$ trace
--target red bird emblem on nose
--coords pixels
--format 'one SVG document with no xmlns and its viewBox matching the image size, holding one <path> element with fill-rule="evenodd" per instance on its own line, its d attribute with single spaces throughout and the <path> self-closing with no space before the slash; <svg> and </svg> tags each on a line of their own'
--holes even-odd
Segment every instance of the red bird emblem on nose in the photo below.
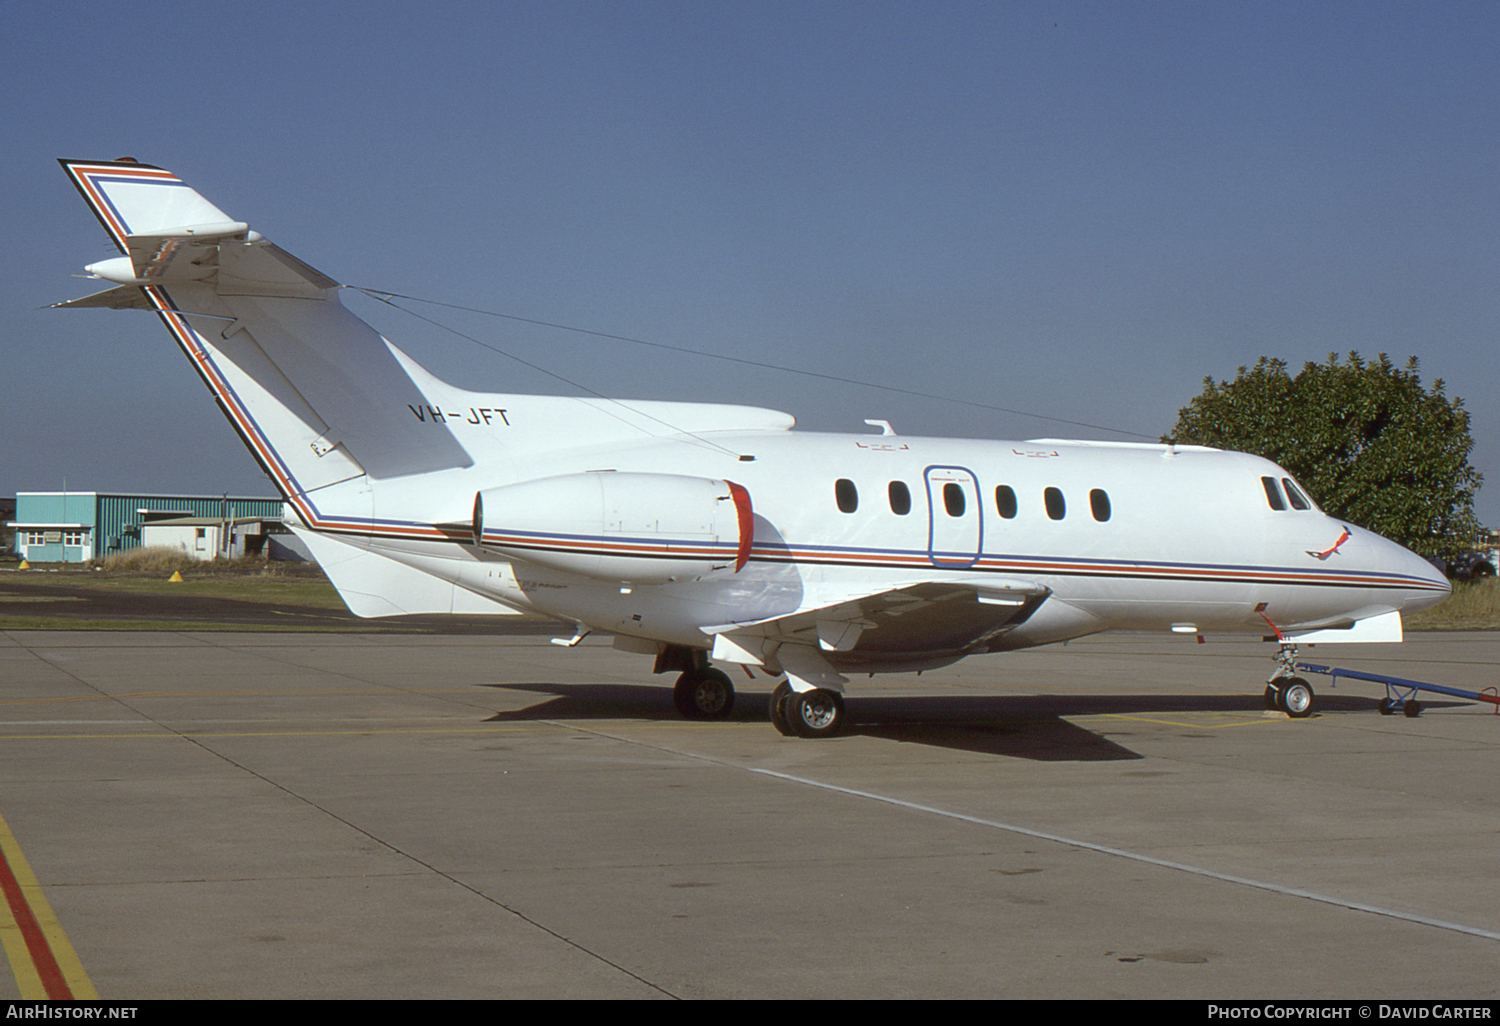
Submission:
<svg viewBox="0 0 1500 1026">
<path fill-rule="evenodd" d="M 1339 547 L 1352 536 L 1350 532 L 1346 526 L 1342 534 L 1332 547 L 1322 551 L 1306 550 L 1307 554 L 1321 561 L 1327 559 L 1338 551 Z"/>
</svg>

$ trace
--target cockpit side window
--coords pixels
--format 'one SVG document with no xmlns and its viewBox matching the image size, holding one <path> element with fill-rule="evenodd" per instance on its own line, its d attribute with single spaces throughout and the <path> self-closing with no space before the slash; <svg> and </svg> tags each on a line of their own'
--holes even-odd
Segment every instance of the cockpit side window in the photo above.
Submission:
<svg viewBox="0 0 1500 1026">
<path fill-rule="evenodd" d="M 1287 508 L 1279 487 L 1275 479 L 1266 475 L 1261 479 L 1270 508 L 1276 511 L 1283 511 Z"/>
<path fill-rule="evenodd" d="M 1309 510 L 1313 505 L 1290 478 L 1283 478 L 1282 483 L 1285 488 L 1288 500 L 1293 508 L 1299 510 Z"/>
</svg>

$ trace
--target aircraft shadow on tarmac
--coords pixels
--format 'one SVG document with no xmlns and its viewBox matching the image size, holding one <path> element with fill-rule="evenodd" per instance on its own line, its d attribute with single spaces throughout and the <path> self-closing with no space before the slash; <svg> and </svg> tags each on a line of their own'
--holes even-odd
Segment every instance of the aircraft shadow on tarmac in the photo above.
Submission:
<svg viewBox="0 0 1500 1026">
<path fill-rule="evenodd" d="M 1106 736 L 1068 721 L 1070 717 L 1191 713 L 1225 713 L 1257 717 L 1265 712 L 1262 696 L 1200 695 L 1068 695 L 956 697 L 858 697 L 847 700 L 849 724 L 844 736 L 865 736 L 976 753 L 1048 761 L 1122 761 L 1144 758 Z M 484 685 L 517 693 L 551 697 L 523 709 L 498 713 L 485 722 L 610 719 L 682 721 L 673 704 L 670 689 L 651 685 L 526 683 Z M 774 738 L 768 715 L 768 694 L 739 692 L 729 722 L 762 723 Z M 1375 712 L 1376 700 L 1359 696 L 1319 695 L 1320 712 Z"/>
</svg>

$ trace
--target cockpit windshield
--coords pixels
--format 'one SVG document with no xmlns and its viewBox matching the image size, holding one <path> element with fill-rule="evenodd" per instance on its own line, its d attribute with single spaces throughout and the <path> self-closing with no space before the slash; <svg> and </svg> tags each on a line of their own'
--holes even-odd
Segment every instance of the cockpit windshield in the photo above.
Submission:
<svg viewBox="0 0 1500 1026">
<path fill-rule="evenodd" d="M 1285 488 L 1288 500 L 1294 509 L 1303 510 L 1312 510 L 1313 505 L 1293 480 L 1289 478 L 1283 478 L 1282 483 Z"/>
<path fill-rule="evenodd" d="M 1279 480 L 1270 476 L 1262 476 L 1261 481 L 1269 507 L 1275 511 L 1286 511 L 1289 507 L 1294 510 L 1318 510 L 1316 506 L 1297 482 L 1289 477 L 1284 477 Z"/>
<path fill-rule="evenodd" d="M 1264 476 L 1261 480 L 1270 509 L 1277 511 L 1283 511 L 1287 508 L 1278 484 L 1274 477 Z"/>
</svg>

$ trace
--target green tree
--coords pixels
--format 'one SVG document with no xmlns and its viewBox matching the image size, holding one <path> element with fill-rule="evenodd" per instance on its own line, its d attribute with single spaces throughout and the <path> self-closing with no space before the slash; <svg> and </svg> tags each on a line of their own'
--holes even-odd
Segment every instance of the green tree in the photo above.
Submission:
<svg viewBox="0 0 1500 1026">
<path fill-rule="evenodd" d="M 1467 461 L 1473 445 L 1462 400 L 1446 398 L 1441 378 L 1429 390 L 1422 387 L 1415 356 L 1400 370 L 1383 354 L 1370 363 L 1352 351 L 1346 364 L 1332 353 L 1325 364 L 1308 362 L 1294 379 L 1283 360 L 1262 357 L 1251 370 L 1241 366 L 1232 382 L 1205 378 L 1203 392 L 1180 410 L 1172 440 L 1248 452 L 1271 459 L 1292 472 L 1327 513 L 1372 530 L 1425 556 L 1450 557 L 1470 546 L 1479 529 L 1472 506 L 1482 478 Z"/>
</svg>

